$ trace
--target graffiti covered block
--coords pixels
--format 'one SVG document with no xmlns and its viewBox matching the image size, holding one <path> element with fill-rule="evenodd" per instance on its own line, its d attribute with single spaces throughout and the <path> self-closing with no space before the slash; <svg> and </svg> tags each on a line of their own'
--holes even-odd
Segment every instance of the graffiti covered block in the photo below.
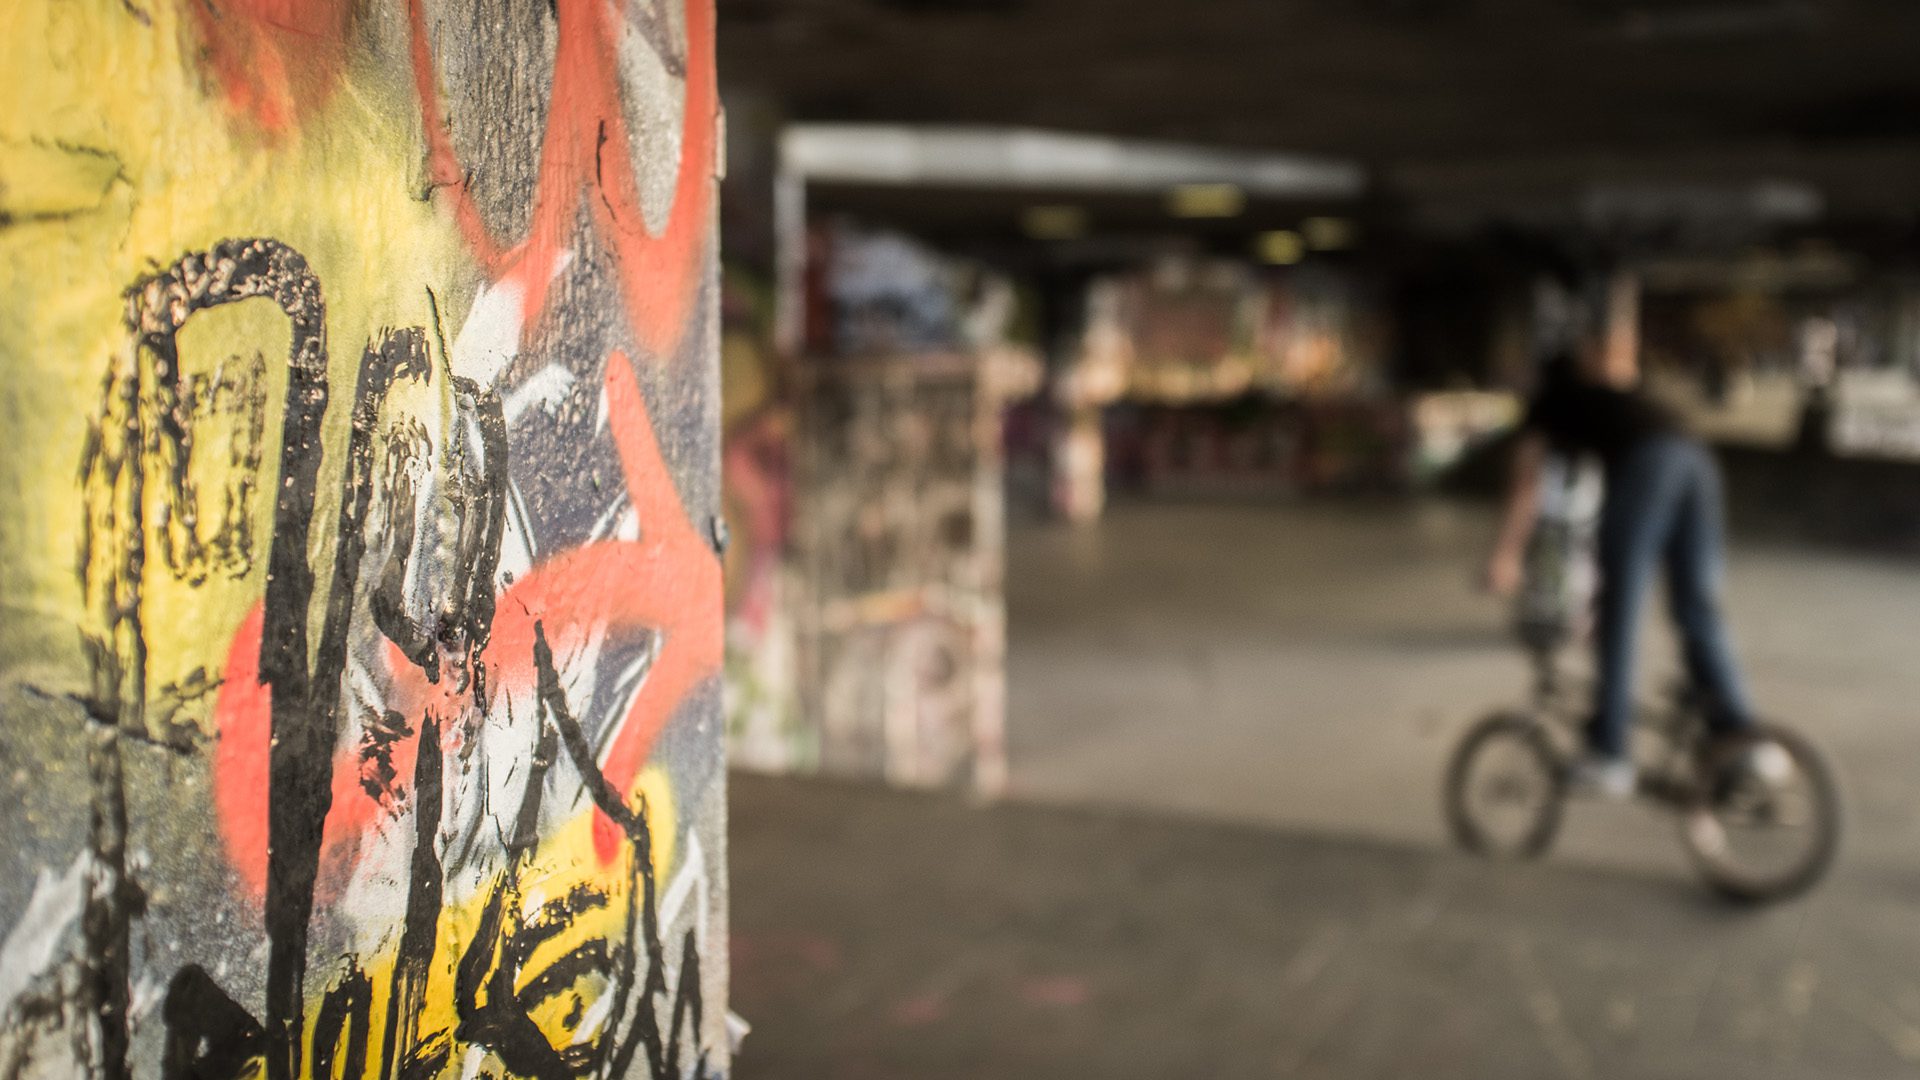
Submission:
<svg viewBox="0 0 1920 1080">
<path fill-rule="evenodd" d="M 0 441 L 0 838 L 0 1077 L 705 1076 L 726 1073 L 724 802 L 718 679 L 723 655 L 713 203 L 717 118 L 710 0 L 24 0 L 0 13 L 6 108 L 0 110 Z"/>
</svg>

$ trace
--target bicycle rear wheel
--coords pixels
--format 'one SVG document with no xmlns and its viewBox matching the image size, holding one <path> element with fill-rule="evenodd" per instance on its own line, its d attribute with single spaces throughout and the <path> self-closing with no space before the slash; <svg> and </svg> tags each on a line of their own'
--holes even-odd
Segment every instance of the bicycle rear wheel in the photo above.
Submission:
<svg viewBox="0 0 1920 1080">
<path fill-rule="evenodd" d="M 1778 901 L 1804 893 L 1823 878 L 1837 854 L 1842 828 L 1842 810 L 1837 781 L 1827 759 L 1813 744 L 1792 730 L 1774 725 L 1761 725 L 1754 744 L 1719 751 L 1703 763 L 1701 782 L 1680 808 L 1681 837 L 1696 867 L 1711 887 L 1728 898 L 1744 902 Z M 1779 776 L 1759 776 L 1752 763 L 1756 748 L 1771 745 L 1785 754 Z"/>
<path fill-rule="evenodd" d="M 1471 728 L 1455 752 L 1449 766 L 1445 786 L 1445 810 L 1451 833 L 1463 849 L 1498 858 L 1535 858 L 1547 851 L 1558 832 L 1564 803 L 1564 772 L 1546 730 L 1534 717 L 1521 713 L 1497 713 L 1482 720 Z"/>
</svg>

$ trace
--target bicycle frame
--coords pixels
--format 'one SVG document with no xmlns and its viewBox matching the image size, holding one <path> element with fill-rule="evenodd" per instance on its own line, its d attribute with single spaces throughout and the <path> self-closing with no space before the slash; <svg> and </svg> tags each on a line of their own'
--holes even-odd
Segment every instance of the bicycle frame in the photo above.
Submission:
<svg viewBox="0 0 1920 1080">
<path fill-rule="evenodd" d="M 1634 710 L 1634 731 L 1652 742 L 1654 749 L 1642 763 L 1636 795 L 1655 802 L 1677 806 L 1691 801 L 1699 790 L 1698 751 L 1707 733 L 1706 719 L 1693 687 L 1681 681 L 1672 688 L 1665 703 L 1637 701 Z M 1591 681 L 1570 677 L 1562 670 L 1558 648 L 1529 648 L 1534 674 L 1532 709 L 1545 727 L 1555 733 L 1554 746 L 1561 756 L 1561 767 L 1566 769 L 1585 741 L 1585 722 L 1592 700 Z"/>
</svg>

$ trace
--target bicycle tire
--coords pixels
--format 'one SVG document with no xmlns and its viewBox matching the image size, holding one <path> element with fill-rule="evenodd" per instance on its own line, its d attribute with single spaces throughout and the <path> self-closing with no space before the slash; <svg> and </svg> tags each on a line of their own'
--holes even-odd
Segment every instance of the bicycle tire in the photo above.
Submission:
<svg viewBox="0 0 1920 1080">
<path fill-rule="evenodd" d="M 1530 859 L 1540 857 L 1550 848 L 1560 829 L 1566 799 L 1565 772 L 1546 728 L 1534 717 L 1523 713 L 1501 712 L 1479 720 L 1462 739 L 1449 762 L 1445 783 L 1445 812 L 1452 838 L 1465 850 L 1488 857 Z M 1545 792 L 1535 818 L 1512 843 L 1497 842 L 1476 816 L 1467 790 L 1476 758 L 1497 742 L 1510 740 L 1531 757 Z"/>
<path fill-rule="evenodd" d="M 1758 737 L 1784 748 L 1808 783 L 1813 815 L 1811 842 L 1806 852 L 1784 872 L 1762 876 L 1743 875 L 1702 847 L 1696 819 L 1702 814 L 1712 814 L 1711 795 L 1705 784 L 1681 809 L 1679 820 L 1682 841 L 1696 869 L 1711 888 L 1729 901 L 1756 904 L 1778 902 L 1804 894 L 1824 878 L 1837 857 L 1844 828 L 1844 813 L 1837 777 L 1829 759 L 1816 745 L 1792 729 L 1774 724 L 1759 725 Z"/>
</svg>

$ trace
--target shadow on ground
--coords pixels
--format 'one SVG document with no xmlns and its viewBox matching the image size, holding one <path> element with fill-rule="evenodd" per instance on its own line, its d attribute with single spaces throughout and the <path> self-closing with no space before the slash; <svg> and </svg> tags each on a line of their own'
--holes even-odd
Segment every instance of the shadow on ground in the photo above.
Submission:
<svg viewBox="0 0 1920 1080">
<path fill-rule="evenodd" d="M 734 1007 L 754 1025 L 737 1068 L 740 1078 L 1057 1078 L 1410 1077 L 1482 1080 L 1565 1077 L 1912 1077 L 1920 1057 L 1920 937 L 1911 933 L 1910 882 L 1842 878 L 1798 905 L 1738 912 L 1710 900 L 1682 874 L 1583 869 L 1562 864 L 1498 865 L 1388 844 L 1345 842 L 1122 812 L 993 805 L 834 783 L 737 776 L 733 797 Z M 1847 919 L 1811 917 L 1828 904 L 1843 904 Z"/>
</svg>

